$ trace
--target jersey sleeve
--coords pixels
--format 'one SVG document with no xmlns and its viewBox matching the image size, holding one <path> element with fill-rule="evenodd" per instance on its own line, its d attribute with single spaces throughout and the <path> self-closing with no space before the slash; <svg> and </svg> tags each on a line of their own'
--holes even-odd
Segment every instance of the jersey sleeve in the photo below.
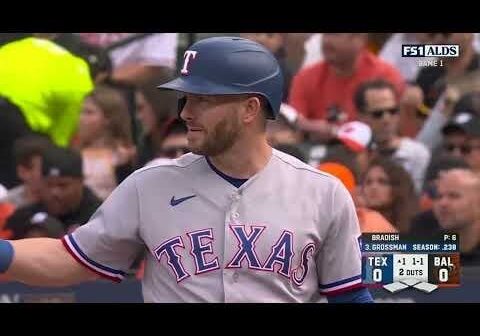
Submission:
<svg viewBox="0 0 480 336">
<path fill-rule="evenodd" d="M 353 201 L 349 193 L 344 186 L 338 183 L 332 194 L 332 220 L 325 239 L 317 257 L 317 268 L 319 280 L 319 288 L 322 295 L 336 295 L 353 289 L 361 286 L 361 255 L 359 241 L 361 236 L 358 219 Z"/>
<path fill-rule="evenodd" d="M 140 224 L 138 194 L 135 182 L 135 174 L 133 174 L 118 186 L 93 215 L 89 222 L 75 230 L 74 232 L 63 237 L 62 241 L 69 253 L 80 263 L 96 273 L 113 281 L 120 282 L 126 274 L 145 245 L 139 235 Z"/>
</svg>

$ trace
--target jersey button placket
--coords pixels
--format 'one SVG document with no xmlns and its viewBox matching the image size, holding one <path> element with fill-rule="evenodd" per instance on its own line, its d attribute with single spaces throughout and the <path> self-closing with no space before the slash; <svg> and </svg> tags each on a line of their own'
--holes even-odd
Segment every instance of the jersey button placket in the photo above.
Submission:
<svg viewBox="0 0 480 336">
<path fill-rule="evenodd" d="M 231 222 L 236 224 L 240 215 L 238 211 L 238 204 L 240 199 L 240 195 L 239 194 L 235 192 L 236 193 L 231 194 L 230 197 L 232 201 L 230 209 L 230 218 Z"/>
<path fill-rule="evenodd" d="M 241 223 L 237 220 L 241 217 L 238 211 L 240 196 L 236 191 L 229 196 L 231 201 L 230 207 L 227 211 L 225 218 L 225 242 L 224 251 L 226 252 L 236 248 L 238 244 L 238 242 L 230 226 L 231 225 L 238 225 Z M 230 302 L 235 301 L 235 292 L 232 287 L 238 280 L 239 276 L 238 272 L 231 269 L 226 269 L 223 274 L 224 289 L 225 291 L 224 295 L 225 299 L 225 302 Z M 230 260 L 226 260 L 226 266 Z M 224 255 L 224 259 L 227 257 Z"/>
</svg>

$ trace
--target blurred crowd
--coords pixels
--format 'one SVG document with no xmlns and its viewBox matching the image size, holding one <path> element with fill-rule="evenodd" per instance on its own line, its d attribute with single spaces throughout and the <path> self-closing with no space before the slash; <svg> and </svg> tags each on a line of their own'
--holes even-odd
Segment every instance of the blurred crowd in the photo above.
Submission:
<svg viewBox="0 0 480 336">
<path fill-rule="evenodd" d="M 277 57 L 285 79 L 284 97 L 279 120 L 268 121 L 267 136 L 272 146 L 340 179 L 350 192 L 355 203 L 362 232 L 397 232 L 428 236 L 446 231 L 458 231 L 463 265 L 480 265 L 480 36 L 473 33 L 396 33 L 392 34 L 336 33 L 232 33 L 261 43 Z M 188 152 L 185 126 L 178 118 L 179 101 L 175 92 L 159 91 L 156 87 L 172 78 L 179 72 L 185 49 L 190 43 L 214 34 L 139 33 L 67 33 L 51 34 L 36 33 L 32 34 L 0 34 L 0 238 L 52 237 L 58 238 L 84 224 L 119 183 L 136 169 L 178 157 Z M 456 44 L 460 45 L 460 56 L 442 59 L 442 66 L 422 66 L 418 57 L 402 57 L 401 45 L 417 43 Z"/>
</svg>

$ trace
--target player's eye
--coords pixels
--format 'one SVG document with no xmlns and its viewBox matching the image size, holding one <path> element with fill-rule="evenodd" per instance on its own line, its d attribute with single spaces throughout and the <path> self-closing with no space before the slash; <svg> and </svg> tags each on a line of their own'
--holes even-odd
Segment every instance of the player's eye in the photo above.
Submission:
<svg viewBox="0 0 480 336">
<path fill-rule="evenodd" d="M 207 103 L 211 100 L 210 99 L 208 96 L 190 96 L 189 95 L 188 100 L 194 103 L 200 104 Z"/>
<path fill-rule="evenodd" d="M 208 96 L 202 95 L 196 95 L 191 97 L 195 98 L 195 100 L 200 101 L 204 101 L 208 100 Z"/>
</svg>

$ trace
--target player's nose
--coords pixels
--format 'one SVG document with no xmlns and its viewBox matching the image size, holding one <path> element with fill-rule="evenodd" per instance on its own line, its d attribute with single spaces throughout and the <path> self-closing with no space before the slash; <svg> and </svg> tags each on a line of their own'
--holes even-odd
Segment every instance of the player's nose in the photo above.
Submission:
<svg viewBox="0 0 480 336">
<path fill-rule="evenodd" d="M 187 99 L 185 96 L 179 104 L 179 114 L 181 119 L 185 121 L 191 121 L 193 118 L 193 113 L 192 102 Z"/>
</svg>

